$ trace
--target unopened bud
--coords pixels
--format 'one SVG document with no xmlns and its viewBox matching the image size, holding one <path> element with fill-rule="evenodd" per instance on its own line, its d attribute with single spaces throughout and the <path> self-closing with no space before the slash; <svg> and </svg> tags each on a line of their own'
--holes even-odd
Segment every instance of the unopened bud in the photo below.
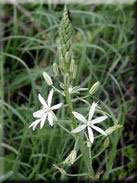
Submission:
<svg viewBox="0 0 137 183">
<path fill-rule="evenodd" d="M 65 60 L 68 64 L 70 61 L 71 56 L 69 52 L 66 52 L 65 55 Z"/>
<path fill-rule="evenodd" d="M 97 82 L 93 85 L 89 91 L 89 94 L 93 95 L 98 89 L 100 85 L 100 82 L 99 81 Z"/>
<path fill-rule="evenodd" d="M 64 59 L 62 55 L 60 55 L 59 65 L 60 69 L 64 69 Z"/>
<path fill-rule="evenodd" d="M 62 44 L 61 46 L 61 50 L 64 57 L 65 55 L 66 49 L 66 45 L 64 44 Z"/>
<path fill-rule="evenodd" d="M 70 163 L 73 164 L 75 162 L 77 154 L 76 150 L 72 150 L 70 156 Z"/>
<path fill-rule="evenodd" d="M 109 138 L 106 138 L 104 142 L 104 149 L 106 149 L 109 145 Z"/>
<path fill-rule="evenodd" d="M 90 148 L 91 148 L 91 142 L 89 141 L 87 141 L 87 147 Z"/>
<path fill-rule="evenodd" d="M 77 154 L 76 150 L 72 150 L 70 154 L 68 156 L 63 163 L 63 164 L 67 164 L 69 166 L 73 165 L 76 159 Z"/>
<path fill-rule="evenodd" d="M 119 125 L 115 125 L 111 127 L 110 127 L 106 130 L 105 131 L 106 134 L 109 135 L 115 131 L 116 130 L 122 127 L 122 125 L 117 124 Z"/>
<path fill-rule="evenodd" d="M 54 63 L 53 66 L 53 72 L 55 76 L 58 76 L 59 75 L 59 71 L 58 67 L 56 63 Z"/>
<path fill-rule="evenodd" d="M 74 65 L 74 70 L 72 74 L 72 78 L 75 79 L 77 72 L 77 65 Z"/>
<path fill-rule="evenodd" d="M 69 81 L 69 74 L 67 72 L 64 77 L 64 82 L 68 87 Z"/>
<path fill-rule="evenodd" d="M 73 58 L 71 61 L 70 68 L 70 72 L 73 73 L 74 71 L 75 64 L 75 60 Z"/>
<path fill-rule="evenodd" d="M 43 72 L 43 76 L 46 82 L 49 86 L 53 85 L 53 83 L 51 77 L 45 72 Z"/>
<path fill-rule="evenodd" d="M 66 171 L 62 168 L 61 168 L 54 164 L 53 167 L 58 170 L 61 174 L 66 175 Z"/>
</svg>

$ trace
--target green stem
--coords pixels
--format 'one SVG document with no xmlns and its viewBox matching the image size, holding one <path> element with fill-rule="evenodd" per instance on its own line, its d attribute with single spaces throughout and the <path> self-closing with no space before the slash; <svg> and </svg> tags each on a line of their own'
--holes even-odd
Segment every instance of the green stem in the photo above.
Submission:
<svg viewBox="0 0 137 183">
<path fill-rule="evenodd" d="M 78 142 L 80 150 L 84 158 L 84 161 L 87 166 L 89 177 L 93 179 L 94 177 L 94 172 L 92 166 L 92 160 L 89 161 L 89 155 L 87 146 L 83 143 L 83 137 L 80 136 L 80 137 L 76 135 L 76 141 L 79 140 L 79 144 Z M 67 102 L 70 115 L 72 122 L 72 129 L 76 128 L 77 127 L 77 123 L 75 118 L 74 117 L 72 113 L 73 109 L 73 106 L 71 96 L 68 90 L 68 85 L 67 87 L 66 79 L 64 79 L 64 91 L 66 99 L 66 103 Z"/>
<path fill-rule="evenodd" d="M 75 118 L 74 117 L 72 113 L 73 112 L 73 108 L 71 96 L 69 93 L 67 84 L 65 78 L 64 81 L 64 91 L 66 99 L 68 106 L 69 111 L 72 121 L 72 129 L 76 128 L 77 127 L 77 123 Z"/>
<path fill-rule="evenodd" d="M 4 59 L 1 55 L 0 58 L 0 100 L 2 100 L 3 102 L 4 98 L 4 92 L 3 94 L 4 88 L 4 81 L 3 74 L 4 76 L 3 71 L 3 64 L 4 66 L 3 61 L 4 63 L 3 59 Z M 1 145 L 3 140 L 3 108 L 1 105 L 0 110 L 0 156 L 3 156 L 3 149 Z M 0 169 L 0 176 L 4 175 L 3 174 L 3 160 L 1 160 L 0 163 L 1 164 Z"/>
</svg>

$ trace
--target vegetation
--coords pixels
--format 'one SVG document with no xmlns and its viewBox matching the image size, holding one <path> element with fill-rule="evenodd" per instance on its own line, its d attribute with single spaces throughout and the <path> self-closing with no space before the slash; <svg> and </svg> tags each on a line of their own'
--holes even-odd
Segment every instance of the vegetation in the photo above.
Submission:
<svg viewBox="0 0 137 183">
<path fill-rule="evenodd" d="M 71 167 L 65 169 L 69 175 L 65 176 L 52 166 L 58 164 L 65 159 L 73 148 L 74 143 L 69 135 L 58 126 L 52 128 L 46 124 L 42 129 L 37 128 L 34 132 L 29 128 L 30 124 L 34 121 L 32 113 L 38 109 L 40 104 L 36 96 L 39 92 L 43 94 L 46 99 L 49 91 L 47 85 L 45 85 L 42 74 L 45 71 L 51 74 L 53 62 L 58 62 L 57 46 L 58 36 L 58 31 L 64 7 L 63 5 L 47 5 L 39 4 L 35 5 L 31 4 L 22 5 L 17 5 L 3 5 L 3 36 L 1 40 L 3 47 L 0 54 L 0 107 L 0 120 L 3 127 L 3 141 L 1 146 L 4 150 L 4 156 L 1 155 L 0 160 L 3 163 L 4 169 L 0 176 L 0 180 L 13 179 L 38 179 L 49 180 L 66 179 L 73 174 L 78 176 L 74 180 L 83 180 L 88 178 L 85 176 L 79 176 L 84 172 L 86 172 L 86 168 L 83 164 L 83 157 L 80 157 L 78 161 Z M 109 179 L 114 180 L 119 179 L 133 179 L 135 170 L 135 144 L 134 140 L 135 114 L 133 91 L 133 80 L 132 76 L 133 68 L 132 64 L 133 56 L 133 6 L 116 5 L 118 6 L 106 5 L 99 6 L 93 5 L 70 5 L 69 8 L 74 30 L 72 47 L 78 67 L 78 71 L 75 84 L 84 87 L 90 88 L 96 81 L 100 81 L 101 86 L 97 94 L 93 99 L 100 99 L 105 110 L 111 115 L 113 119 L 118 121 L 124 127 L 114 132 L 110 138 L 110 144 L 101 155 L 93 161 L 94 170 L 99 173 L 102 179 Z M 101 140 L 98 139 L 92 153 L 95 156 L 100 146 Z M 86 105 L 79 105 L 77 110 L 88 112 Z M 65 113 L 62 109 L 60 116 L 64 119 Z M 111 120 L 107 125 L 112 126 Z M 57 96 L 53 100 L 58 101 Z M 104 169 L 106 173 L 100 172 Z M 2 127 L 1 130 L 1 140 L 2 138 Z"/>
</svg>

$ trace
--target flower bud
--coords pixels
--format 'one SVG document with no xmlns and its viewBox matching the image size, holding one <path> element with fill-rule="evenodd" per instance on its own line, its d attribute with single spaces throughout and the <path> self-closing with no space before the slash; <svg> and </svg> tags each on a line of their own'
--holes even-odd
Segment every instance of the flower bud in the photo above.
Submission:
<svg viewBox="0 0 137 183">
<path fill-rule="evenodd" d="M 70 161 L 71 165 L 74 164 L 74 163 L 76 159 L 77 154 L 76 150 L 72 150 L 70 156 Z"/>
<path fill-rule="evenodd" d="M 72 150 L 70 154 L 68 156 L 63 163 L 63 164 L 67 164 L 69 166 L 73 165 L 76 159 L 77 154 L 76 150 Z"/>
<path fill-rule="evenodd" d="M 87 141 L 87 147 L 90 148 L 91 148 L 91 142 L 89 141 Z"/>
<path fill-rule="evenodd" d="M 43 76 L 46 82 L 49 86 L 53 85 L 53 83 L 51 77 L 45 72 L 43 72 Z"/>
<path fill-rule="evenodd" d="M 54 164 L 53 167 L 58 170 L 61 174 L 66 175 L 66 171 L 62 168 L 61 168 Z"/>
<path fill-rule="evenodd" d="M 65 60 L 68 64 L 69 63 L 71 56 L 69 52 L 66 52 L 65 55 Z"/>
<path fill-rule="evenodd" d="M 106 134 L 109 135 L 115 131 L 116 130 L 122 127 L 122 125 L 117 124 L 119 125 L 115 125 L 111 127 L 110 127 L 106 130 L 105 131 Z"/>
<path fill-rule="evenodd" d="M 93 85 L 89 91 L 89 94 L 92 95 L 97 91 L 100 85 L 100 82 L 99 81 L 97 82 Z"/>
<path fill-rule="evenodd" d="M 63 70 L 64 68 L 64 59 L 62 55 L 60 55 L 59 66 L 59 68 Z"/>
<path fill-rule="evenodd" d="M 106 149 L 109 145 L 109 138 L 106 138 L 104 142 L 104 149 Z"/>
<path fill-rule="evenodd" d="M 63 44 L 61 46 L 61 50 L 64 58 L 65 55 L 66 47 L 66 46 L 67 45 Z"/>
<path fill-rule="evenodd" d="M 58 67 L 56 63 L 54 63 L 53 66 L 53 72 L 55 76 L 58 76 L 59 75 L 59 71 Z"/>
<path fill-rule="evenodd" d="M 64 82 L 68 87 L 69 83 L 69 74 L 67 72 L 64 77 Z"/>
<path fill-rule="evenodd" d="M 75 64 L 75 60 L 73 58 L 71 61 L 70 68 L 70 72 L 73 73 L 74 71 Z"/>
<path fill-rule="evenodd" d="M 72 70 L 74 70 L 72 74 L 72 78 L 75 79 L 77 73 L 77 69 L 78 69 L 77 65 L 74 65 L 74 69 Z"/>
</svg>

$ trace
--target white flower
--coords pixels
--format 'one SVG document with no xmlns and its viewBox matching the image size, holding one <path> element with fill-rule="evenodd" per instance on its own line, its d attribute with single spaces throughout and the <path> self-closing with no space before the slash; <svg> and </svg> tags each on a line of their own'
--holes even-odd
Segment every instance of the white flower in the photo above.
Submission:
<svg viewBox="0 0 137 183">
<path fill-rule="evenodd" d="M 48 97 L 47 104 L 43 97 L 39 94 L 38 95 L 39 101 L 41 102 L 42 106 L 41 110 L 39 110 L 33 113 L 33 117 L 38 118 L 38 119 L 33 122 L 29 127 L 29 128 L 32 127 L 33 127 L 33 129 L 34 131 L 36 127 L 40 122 L 40 128 L 42 128 L 43 127 L 46 120 L 47 119 L 48 119 L 49 125 L 52 126 L 53 126 L 53 121 L 58 119 L 56 117 L 56 116 L 53 111 L 54 110 L 59 109 L 62 105 L 62 103 L 57 104 L 51 107 L 53 93 L 53 89 L 52 89 L 49 94 Z"/>
<path fill-rule="evenodd" d="M 79 94 L 81 90 L 82 91 L 87 91 L 89 89 L 87 88 L 82 88 L 79 86 L 72 87 L 70 84 L 70 87 L 68 89 L 69 93 L 72 94 Z"/>
<path fill-rule="evenodd" d="M 88 133 L 88 136 L 91 143 L 93 143 L 94 139 L 92 128 L 93 129 L 97 131 L 103 135 L 107 136 L 106 132 L 100 128 L 94 125 L 103 121 L 108 117 L 106 116 L 105 115 L 92 120 L 91 120 L 94 114 L 96 106 L 97 106 L 97 103 L 93 102 L 90 109 L 89 113 L 88 120 L 82 115 L 80 113 L 76 112 L 72 112 L 75 117 L 80 121 L 83 123 L 83 124 L 73 130 L 72 129 L 72 133 L 77 133 L 83 130 L 87 129 Z"/>
<path fill-rule="evenodd" d="M 82 88 L 79 86 L 72 87 L 72 86 L 71 84 L 68 88 L 68 92 L 71 94 L 78 94 L 82 91 L 86 91 L 89 89 L 87 88 Z M 61 82 L 60 87 L 64 90 L 64 86 Z M 64 91 L 62 91 L 62 95 L 64 95 L 65 97 L 65 95 Z"/>
</svg>

